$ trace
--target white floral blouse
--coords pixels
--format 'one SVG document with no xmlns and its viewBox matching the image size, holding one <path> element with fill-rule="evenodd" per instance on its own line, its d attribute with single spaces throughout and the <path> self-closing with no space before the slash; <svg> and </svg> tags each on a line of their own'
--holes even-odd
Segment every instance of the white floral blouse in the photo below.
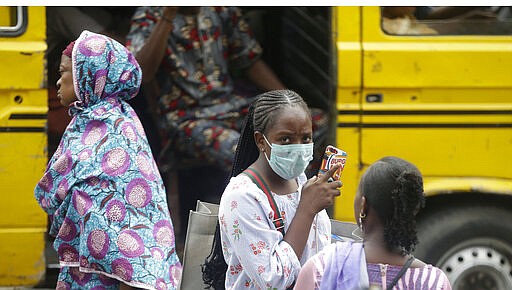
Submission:
<svg viewBox="0 0 512 290">
<path fill-rule="evenodd" d="M 331 232 L 330 221 L 326 211 L 321 211 L 316 217 L 311 227 L 307 243 L 300 261 L 290 245 L 283 240 L 283 235 L 275 227 L 272 221 L 273 213 L 268 200 L 264 193 L 244 173 L 232 178 L 224 192 L 220 203 L 219 214 L 219 221 L 221 225 L 221 237 L 224 257 L 228 265 L 226 277 L 226 289 L 285 289 L 293 284 L 297 277 L 302 265 L 309 258 L 331 243 Z M 306 177 L 303 173 L 297 180 L 299 187 L 297 192 L 284 195 L 272 194 L 283 218 L 286 232 L 296 212 L 300 198 L 301 187 L 306 181 Z"/>
</svg>

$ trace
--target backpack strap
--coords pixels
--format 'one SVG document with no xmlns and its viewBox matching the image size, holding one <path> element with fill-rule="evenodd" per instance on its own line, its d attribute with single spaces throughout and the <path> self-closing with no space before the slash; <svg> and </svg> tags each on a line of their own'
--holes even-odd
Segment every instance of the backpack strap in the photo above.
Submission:
<svg viewBox="0 0 512 290">
<path fill-rule="evenodd" d="M 392 282 L 388 285 L 386 289 L 389 290 L 391 290 L 397 283 L 399 279 L 403 276 L 406 271 L 411 265 L 415 258 L 413 257 L 415 256 L 411 256 L 406 262 L 401 269 L 394 278 Z"/>
<path fill-rule="evenodd" d="M 273 221 L 272 221 L 278 231 L 279 230 L 283 236 L 285 235 L 284 226 L 284 222 L 280 212 L 274 199 L 271 193 L 270 189 L 261 176 L 255 169 L 251 168 L 247 168 L 243 173 L 249 177 L 265 194 L 267 198 L 274 213 Z"/>
</svg>

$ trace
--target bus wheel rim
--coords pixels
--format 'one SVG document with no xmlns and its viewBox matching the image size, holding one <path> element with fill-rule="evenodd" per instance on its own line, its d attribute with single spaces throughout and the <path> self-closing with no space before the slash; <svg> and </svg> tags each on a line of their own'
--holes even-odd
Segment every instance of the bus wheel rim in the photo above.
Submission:
<svg viewBox="0 0 512 290">
<path fill-rule="evenodd" d="M 449 251 L 440 259 L 439 266 L 446 274 L 454 289 L 512 289 L 512 266 L 509 257 L 511 257 L 512 249 L 501 242 L 489 239 L 480 239 L 466 242 Z M 502 245 L 502 247 L 496 245 Z"/>
</svg>

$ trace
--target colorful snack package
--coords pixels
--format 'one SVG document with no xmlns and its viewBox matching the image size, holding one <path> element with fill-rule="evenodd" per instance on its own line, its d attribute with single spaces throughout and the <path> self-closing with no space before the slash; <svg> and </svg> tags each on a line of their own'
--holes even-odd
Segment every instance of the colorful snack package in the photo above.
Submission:
<svg viewBox="0 0 512 290">
<path fill-rule="evenodd" d="M 348 159 L 348 154 L 344 151 L 331 145 L 328 145 L 323 156 L 321 165 L 319 170 L 319 174 L 325 174 L 333 166 L 337 164 L 342 164 L 331 177 L 335 180 L 339 180 L 346 163 L 347 157 Z"/>
</svg>

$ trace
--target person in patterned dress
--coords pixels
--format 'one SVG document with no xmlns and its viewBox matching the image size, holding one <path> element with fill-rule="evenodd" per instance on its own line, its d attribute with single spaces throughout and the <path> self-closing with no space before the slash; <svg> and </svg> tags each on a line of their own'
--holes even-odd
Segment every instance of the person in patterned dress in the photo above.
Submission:
<svg viewBox="0 0 512 290">
<path fill-rule="evenodd" d="M 141 65 L 143 72 L 143 83 L 156 84 L 155 99 L 160 128 L 164 136 L 164 140 L 173 144 L 170 148 L 191 158 L 208 161 L 229 172 L 236 147 L 242 120 L 247 113 L 247 108 L 254 99 L 254 95 L 249 96 L 236 93 L 232 74 L 245 74 L 249 80 L 262 90 L 282 89 L 285 87 L 261 58 L 262 50 L 238 8 L 230 7 L 139 7 L 134 14 L 126 45 L 134 54 Z"/>
<path fill-rule="evenodd" d="M 176 289 L 182 268 L 175 249 L 175 239 L 163 183 L 150 149 L 143 127 L 134 111 L 125 101 L 137 95 L 141 82 L 141 70 L 135 58 L 123 45 L 104 35 L 83 31 L 77 40 L 69 45 L 63 52 L 59 70 L 61 76 L 57 82 L 59 102 L 68 107 L 72 118 L 63 135 L 57 150 L 50 160 L 43 176 L 35 188 L 35 197 L 40 206 L 51 216 L 50 235 L 55 236 L 54 247 L 57 252 L 61 268 L 56 289 L 122 289 L 131 288 L 154 289 Z"/>
</svg>

